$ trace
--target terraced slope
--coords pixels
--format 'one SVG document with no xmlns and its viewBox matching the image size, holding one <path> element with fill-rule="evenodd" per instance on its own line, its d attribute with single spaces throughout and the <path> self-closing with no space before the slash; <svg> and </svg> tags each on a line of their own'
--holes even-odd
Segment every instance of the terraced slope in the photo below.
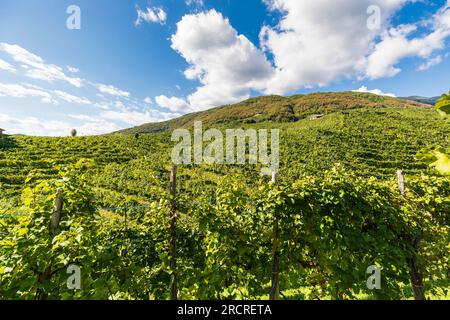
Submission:
<svg viewBox="0 0 450 320">
<path fill-rule="evenodd" d="M 295 122 L 225 123 L 218 124 L 219 128 L 237 125 L 244 128 L 281 128 L 280 181 L 291 180 L 306 174 L 320 174 L 338 162 L 362 176 L 373 176 L 385 179 L 395 178 L 395 170 L 402 169 L 409 175 L 434 174 L 426 165 L 416 161 L 413 156 L 424 147 L 436 145 L 449 140 L 450 122 L 439 116 L 434 110 L 420 106 L 415 108 L 410 106 L 394 107 L 337 108 L 333 111 L 330 106 L 316 106 L 314 112 L 327 110 L 328 114 L 318 120 L 310 120 L 309 116 Z M 170 162 L 172 144 L 169 133 L 142 134 L 138 139 L 131 135 L 110 135 L 91 137 L 67 138 L 46 138 L 15 136 L 0 139 L 0 198 L 4 201 L 18 201 L 25 182 L 32 183 L 36 180 L 50 178 L 55 176 L 59 166 L 76 162 L 81 158 L 93 159 L 95 164 L 92 174 L 92 184 L 96 186 L 100 185 L 112 192 L 119 193 L 124 197 L 139 194 L 142 187 L 136 187 L 132 184 L 142 184 L 142 173 L 149 169 L 160 172 L 159 178 L 165 179 L 166 169 Z M 232 169 L 242 171 L 249 183 L 254 183 L 260 172 L 259 167 L 251 165 L 239 166 L 204 166 L 191 166 L 183 171 L 184 179 L 195 185 L 197 179 L 202 181 L 209 180 L 213 185 L 218 177 L 227 175 Z M 129 173 L 130 168 L 137 168 L 137 172 Z M 119 182 L 118 175 L 127 183 Z"/>
<path fill-rule="evenodd" d="M 306 95 L 297 95 L 289 97 L 271 96 L 253 98 L 234 105 L 228 105 L 201 112 L 186 115 L 176 119 L 159 123 L 152 123 L 125 130 L 119 132 L 125 134 L 166 132 L 183 127 L 191 127 L 195 121 L 202 121 L 205 126 L 216 124 L 239 125 L 244 123 L 283 122 L 295 122 L 315 114 L 326 114 L 336 112 L 342 110 L 349 110 L 363 108 L 427 108 L 431 109 L 431 106 L 417 102 L 404 100 L 388 97 L 384 97 L 366 93 L 344 92 L 340 93 L 317 93 Z"/>
</svg>

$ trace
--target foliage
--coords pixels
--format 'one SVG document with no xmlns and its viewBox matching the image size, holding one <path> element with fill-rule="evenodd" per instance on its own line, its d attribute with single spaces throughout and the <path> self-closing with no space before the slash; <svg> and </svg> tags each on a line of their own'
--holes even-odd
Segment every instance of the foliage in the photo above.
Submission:
<svg viewBox="0 0 450 320">
<path fill-rule="evenodd" d="M 442 99 L 437 100 L 436 104 L 436 108 L 440 113 L 445 115 L 450 114 L 450 92 L 449 90 L 449 94 L 443 94 L 441 98 Z"/>
<path fill-rule="evenodd" d="M 281 278 L 281 292 L 303 287 L 313 289 L 302 298 L 354 298 L 363 295 L 386 299 L 409 298 L 412 292 L 403 289 L 409 282 L 407 258 L 417 255 L 430 292 L 438 296 L 446 296 L 449 284 L 446 273 L 449 266 L 449 232 L 450 188 L 448 180 L 441 178 L 423 178 L 411 181 L 411 195 L 403 197 L 398 194 L 395 184 L 356 177 L 339 166 L 326 173 L 323 178 L 305 177 L 289 184 L 273 185 L 261 178 L 258 188 L 250 187 L 239 174 L 231 175 L 228 180 L 220 181 L 213 196 L 208 192 L 198 192 L 196 196 L 180 193 L 176 201 L 179 214 L 177 229 L 177 248 L 180 297 L 186 299 L 234 299 L 267 297 L 270 282 L 271 226 L 275 215 L 280 218 Z M 104 212 L 92 199 L 92 193 L 82 174 L 88 165 L 82 162 L 72 169 L 60 171 L 62 179 L 42 182 L 24 191 L 23 202 L 33 213 L 28 216 L 2 216 L 0 223 L 7 233 L 0 242 L 0 297 L 9 299 L 14 298 L 33 299 L 37 290 L 44 290 L 51 299 L 167 299 L 169 295 L 170 274 L 169 259 L 169 195 L 161 190 L 160 200 L 152 202 L 144 211 L 128 212 L 126 223 L 116 212 Z M 53 234 L 47 230 L 56 187 L 64 191 L 64 213 L 60 228 Z M 76 264 L 82 267 L 82 288 L 76 292 L 66 289 L 66 269 L 69 264 Z M 382 268 L 383 290 L 372 292 L 366 288 L 367 267 L 374 264 Z M 419 230 L 425 234 L 421 251 L 417 253 L 413 250 L 413 240 Z"/>
<path fill-rule="evenodd" d="M 261 176 L 259 166 L 187 165 L 178 168 L 177 197 L 173 198 L 168 194 L 171 141 L 169 134 L 164 132 L 138 135 L 110 135 L 93 137 L 51 138 L 14 136 L 0 138 L 0 299 L 168 299 L 172 272 L 169 255 L 171 202 L 175 203 L 178 215 L 176 231 L 178 287 L 181 299 L 266 299 L 270 289 L 273 221 L 280 221 L 281 297 L 286 298 L 294 291 L 297 299 L 412 299 L 410 262 L 413 258 L 423 276 L 427 298 L 444 298 L 449 296 L 450 190 L 449 180 L 426 166 L 433 162 L 439 169 L 445 162 L 446 148 L 430 148 L 419 155 L 420 163 L 413 158 L 423 147 L 442 145 L 448 138 L 450 126 L 447 120 L 422 105 L 367 94 L 343 93 L 257 99 L 248 100 L 237 106 L 187 116 L 179 126 L 188 125 L 197 118 L 225 127 L 234 126 L 249 128 L 281 128 L 281 168 L 276 186 Z M 58 230 L 48 230 L 58 189 L 62 192 L 64 201 L 62 218 Z M 377 264 L 382 270 L 382 289 L 373 291 L 366 288 L 367 268 Z M 71 263 L 81 267 L 81 289 L 74 291 L 67 288 L 67 268 Z M 400 195 L 394 178 L 396 169 L 404 169 L 407 177 L 407 194 Z M 169 131 L 172 123 L 162 123 L 150 130 Z M 327 113 L 323 118 L 311 122 L 306 114 Z"/>
<path fill-rule="evenodd" d="M 431 167 L 435 168 L 438 172 L 444 175 L 450 175 L 450 156 L 447 149 L 439 146 L 434 148 L 428 148 L 421 151 L 417 154 L 416 159 L 424 161 L 429 163 Z M 446 116 L 450 113 L 450 91 L 449 94 L 442 95 L 441 99 L 437 100 L 435 108 L 441 115 Z"/>
</svg>

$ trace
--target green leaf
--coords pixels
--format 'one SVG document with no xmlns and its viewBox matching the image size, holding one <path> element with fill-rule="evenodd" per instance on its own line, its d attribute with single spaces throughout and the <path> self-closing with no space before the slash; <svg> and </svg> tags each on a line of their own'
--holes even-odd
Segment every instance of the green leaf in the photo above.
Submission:
<svg viewBox="0 0 450 320">
<path fill-rule="evenodd" d="M 448 155 L 441 152 L 435 152 L 434 154 L 435 156 L 438 160 L 431 164 L 430 166 L 434 167 L 437 171 L 444 175 L 450 175 L 450 158 Z"/>
<path fill-rule="evenodd" d="M 435 106 L 436 110 L 442 114 L 446 115 L 450 114 L 450 91 L 449 94 L 445 94 L 440 98 L 442 99 L 437 100 Z"/>
</svg>

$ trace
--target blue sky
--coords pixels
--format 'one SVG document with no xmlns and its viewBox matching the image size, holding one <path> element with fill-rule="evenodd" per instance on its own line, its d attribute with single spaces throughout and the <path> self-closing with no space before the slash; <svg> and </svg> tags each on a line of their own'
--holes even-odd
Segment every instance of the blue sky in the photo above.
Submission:
<svg viewBox="0 0 450 320">
<path fill-rule="evenodd" d="M 152 0 L 144 1 L 74 0 L 66 1 L 0 0 L 0 126 L 9 132 L 39 135 L 68 135 L 73 127 L 83 135 L 104 133 L 149 122 L 167 120 L 189 112 L 207 109 L 218 105 L 237 102 L 251 96 L 278 94 L 284 95 L 322 91 L 345 91 L 356 90 L 400 96 L 418 95 L 435 96 L 449 90 L 450 59 L 448 46 L 450 35 L 450 1 L 374 0 L 244 0 Z M 72 5 L 80 7 L 81 29 L 67 29 L 67 8 Z M 372 5 L 379 9 L 379 16 L 366 10 Z M 375 24 L 368 28 L 368 21 Z"/>
</svg>

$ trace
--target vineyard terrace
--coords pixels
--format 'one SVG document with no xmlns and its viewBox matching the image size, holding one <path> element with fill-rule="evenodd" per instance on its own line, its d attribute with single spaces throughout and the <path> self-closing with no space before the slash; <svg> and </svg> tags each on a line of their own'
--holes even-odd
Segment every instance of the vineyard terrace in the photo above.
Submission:
<svg viewBox="0 0 450 320">
<path fill-rule="evenodd" d="M 202 121 L 194 122 L 194 136 L 192 141 L 191 131 L 184 129 L 177 129 L 172 132 L 172 141 L 179 143 L 172 149 L 172 159 L 173 163 L 178 165 L 194 163 L 198 165 L 203 163 L 210 164 L 246 164 L 247 156 L 246 151 L 248 145 L 248 163 L 255 165 L 259 163 L 264 166 L 261 170 L 263 175 L 270 175 L 274 172 L 277 172 L 279 167 L 279 129 L 270 129 L 270 148 L 271 154 L 269 155 L 269 149 L 268 142 L 269 130 L 265 129 L 259 129 L 258 131 L 254 129 L 229 129 L 225 130 L 225 154 L 224 151 L 224 134 L 219 129 L 210 129 L 203 132 Z M 209 143 L 205 146 L 204 147 L 204 143 Z"/>
</svg>

